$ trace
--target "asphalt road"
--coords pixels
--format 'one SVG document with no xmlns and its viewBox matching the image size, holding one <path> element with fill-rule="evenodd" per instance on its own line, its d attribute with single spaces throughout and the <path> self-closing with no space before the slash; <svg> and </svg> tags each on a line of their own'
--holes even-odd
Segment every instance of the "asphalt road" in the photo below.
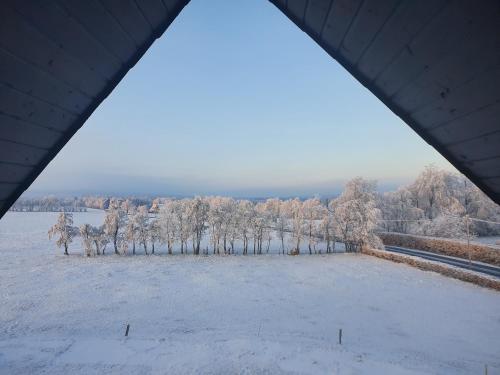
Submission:
<svg viewBox="0 0 500 375">
<path fill-rule="evenodd" d="M 500 267 L 485 264 L 472 261 L 471 263 L 467 260 L 437 254 L 426 251 L 410 249 L 401 247 L 393 246 L 385 246 L 386 251 L 419 257 L 425 259 L 429 260 L 443 263 L 451 265 L 465 269 L 477 272 L 500 278 Z"/>
</svg>

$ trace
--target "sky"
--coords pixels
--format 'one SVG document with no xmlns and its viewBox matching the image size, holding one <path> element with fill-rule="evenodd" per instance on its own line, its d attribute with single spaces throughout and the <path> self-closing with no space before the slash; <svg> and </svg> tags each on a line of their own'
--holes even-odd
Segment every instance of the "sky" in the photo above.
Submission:
<svg viewBox="0 0 500 375">
<path fill-rule="evenodd" d="M 192 0 L 163 35 L 128 74 L 38 178 L 28 192 L 34 194 L 94 194 L 182 196 L 216 194 L 246 197 L 328 195 L 337 194 L 347 180 L 357 176 L 378 180 L 381 190 L 392 189 L 413 179 L 425 165 L 433 163 L 439 167 L 452 170 L 452 166 L 277 9 L 267 0 Z"/>
</svg>

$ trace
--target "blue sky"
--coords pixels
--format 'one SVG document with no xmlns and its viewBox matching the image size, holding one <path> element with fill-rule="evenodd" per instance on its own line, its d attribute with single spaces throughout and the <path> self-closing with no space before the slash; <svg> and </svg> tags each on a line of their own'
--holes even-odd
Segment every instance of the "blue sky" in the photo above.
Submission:
<svg viewBox="0 0 500 375">
<path fill-rule="evenodd" d="M 377 179 L 382 188 L 389 188 L 412 179 L 428 163 L 452 170 L 448 162 L 426 143 L 269 2 L 265 0 L 192 0 L 166 32 L 128 74 L 30 188 L 30 192 L 176 195 L 213 194 L 248 196 L 335 194 L 346 180 L 355 176 Z"/>
</svg>

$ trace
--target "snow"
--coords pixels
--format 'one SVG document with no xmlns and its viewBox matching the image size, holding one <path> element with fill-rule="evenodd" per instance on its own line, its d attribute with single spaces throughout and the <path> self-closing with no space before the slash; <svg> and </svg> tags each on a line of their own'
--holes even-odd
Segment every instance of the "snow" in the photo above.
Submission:
<svg viewBox="0 0 500 375">
<path fill-rule="evenodd" d="M 473 241 L 474 242 L 479 244 L 486 245 L 492 248 L 500 249 L 500 236 L 481 236 L 479 237 L 475 237 Z"/>
<path fill-rule="evenodd" d="M 0 374 L 19 374 L 32 373 L 65 374 L 259 373 L 420 374 L 460 374 L 483 373 L 486 363 L 490 374 L 500 374 L 500 293 L 433 273 L 367 256 L 349 254 L 305 255 L 297 257 L 273 255 L 249 256 L 111 256 L 88 258 L 77 255 L 64 256 L 47 238 L 47 229 L 56 221 L 57 213 L 10 213 L 0 221 L 0 282 L 1 288 L 0 321 Z M 102 223 L 103 215 L 99 210 L 74 214 L 75 226 L 87 222 L 94 225 Z M 78 238 L 69 251 L 81 254 L 81 244 Z M 342 346 L 337 343 L 340 327 L 343 331 Z M 130 324 L 130 335 L 124 338 L 126 323 Z"/>
</svg>

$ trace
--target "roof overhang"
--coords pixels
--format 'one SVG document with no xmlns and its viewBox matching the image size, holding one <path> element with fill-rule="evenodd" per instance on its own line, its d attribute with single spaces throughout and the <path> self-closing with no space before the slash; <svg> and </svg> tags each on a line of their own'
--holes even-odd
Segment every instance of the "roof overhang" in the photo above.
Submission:
<svg viewBox="0 0 500 375">
<path fill-rule="evenodd" d="M 269 0 L 276 6 L 417 133 L 496 202 L 500 204 L 500 2 L 493 0 L 472 1 L 366 0 Z M 7 0 L 0 3 L 0 218 L 30 185 L 127 73 L 139 60 L 155 40 L 160 37 L 189 0 L 44 0 Z"/>
</svg>

